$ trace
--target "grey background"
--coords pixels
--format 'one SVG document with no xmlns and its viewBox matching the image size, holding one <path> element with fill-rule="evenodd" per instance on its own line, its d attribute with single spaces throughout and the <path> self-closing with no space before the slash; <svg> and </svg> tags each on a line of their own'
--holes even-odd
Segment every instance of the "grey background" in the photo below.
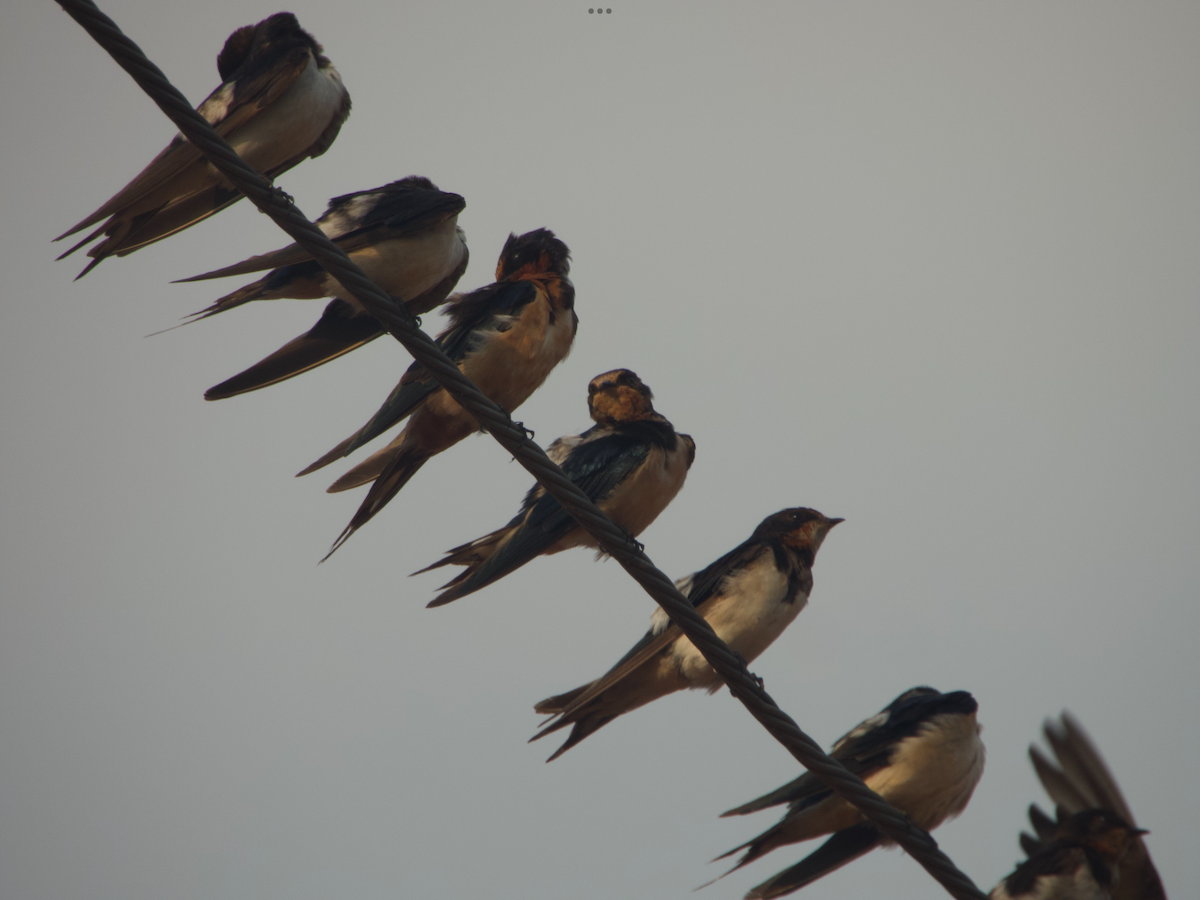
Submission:
<svg viewBox="0 0 1200 900">
<path fill-rule="evenodd" d="M 1174 897 L 1186 896 L 1194 866 L 1198 560 L 1198 112 L 1200 8 L 1193 3 L 634 3 L 591 17 L 583 3 L 346 3 L 289 4 L 327 49 L 353 94 L 354 112 L 332 150 L 280 179 L 310 218 L 333 196 L 417 172 L 462 195 L 473 262 L 459 287 L 486 284 L 507 232 L 550 226 L 572 247 L 581 326 L 573 354 L 519 412 L 543 443 L 586 426 L 585 382 L 607 368 L 630 366 L 654 388 L 659 408 L 699 444 L 687 487 L 643 537 L 652 559 L 673 577 L 701 567 L 741 541 L 768 512 L 800 503 L 846 519 L 819 554 L 810 608 L 753 667 L 783 707 L 825 745 L 916 683 L 972 691 L 980 702 L 989 766 L 966 814 L 936 833 L 944 849 L 986 890 L 1013 867 L 1026 804 L 1043 798 L 1024 753 L 1044 717 L 1070 707 L 1092 731 L 1120 779 Z M 3 297 L 0 454 L 0 893 L 6 900 L 465 897 L 682 897 L 723 870 L 706 861 L 774 823 L 775 813 L 722 821 L 716 815 L 797 775 L 798 766 L 727 694 L 673 696 L 615 722 L 548 767 L 530 704 L 599 675 L 642 634 L 653 605 L 617 566 L 578 551 L 543 560 L 451 607 L 426 611 L 440 574 L 404 576 L 507 520 L 532 479 L 484 436 L 434 459 L 389 508 L 326 564 L 316 565 L 362 495 L 322 493 L 338 468 L 297 481 L 291 476 L 367 419 L 410 359 L 388 339 L 271 390 L 208 405 L 201 393 L 310 326 L 319 303 L 264 303 L 148 339 L 242 282 L 167 283 L 287 243 L 248 203 L 72 283 L 82 258 L 57 263 L 50 239 L 110 197 L 171 138 L 170 122 L 53 2 L 7 5 L 0 37 Z M 104 7 L 196 103 L 217 85 L 214 57 L 230 31 L 278 10 L 276 3 L 105 1 Z M 805 897 L 932 897 L 941 891 L 902 853 L 881 851 L 809 888 Z M 704 891 L 732 899 L 809 850 L 795 845 Z"/>
</svg>

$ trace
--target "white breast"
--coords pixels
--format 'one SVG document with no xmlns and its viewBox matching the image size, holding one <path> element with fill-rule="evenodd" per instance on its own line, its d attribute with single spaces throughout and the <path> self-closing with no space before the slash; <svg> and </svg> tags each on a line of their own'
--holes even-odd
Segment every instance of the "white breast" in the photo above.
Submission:
<svg viewBox="0 0 1200 900">
<path fill-rule="evenodd" d="M 461 262 L 466 246 L 458 232 L 456 215 L 441 223 L 435 228 L 414 236 L 384 241 L 355 250 L 349 255 L 385 292 L 406 300 L 416 297 L 433 287 L 447 277 Z M 329 296 L 339 297 L 355 306 L 360 306 L 341 285 L 332 278 L 327 277 L 325 286 Z"/>
<path fill-rule="evenodd" d="M 1080 858 L 1078 867 L 1072 874 L 1046 875 L 1036 878 L 1032 890 L 1028 893 L 1019 895 L 1021 900 L 1111 900 L 1112 894 L 1108 889 L 1097 883 L 1085 861 Z M 1012 896 L 1008 893 L 1003 880 L 989 894 L 990 900 L 1012 900 Z M 1082 850 L 1075 853 L 1082 857 Z"/>
<path fill-rule="evenodd" d="M 551 309 L 547 298 L 540 296 L 525 306 L 518 317 L 510 317 L 505 331 L 498 330 L 485 335 L 480 347 L 466 358 L 461 367 L 462 371 L 483 390 L 488 397 L 511 412 L 520 406 L 546 379 L 555 366 L 567 356 L 571 348 L 575 331 L 573 311 L 559 311 L 550 323 Z"/>
<path fill-rule="evenodd" d="M 901 741 L 889 767 L 867 778 L 866 783 L 896 807 L 907 813 L 920 826 L 930 831 L 948 818 L 959 814 L 968 802 L 984 768 L 985 752 L 974 715 L 948 714 L 936 717 L 921 727 L 918 733 Z"/>
<path fill-rule="evenodd" d="M 688 448 L 683 438 L 677 438 L 675 449 L 667 453 L 659 446 L 652 447 L 644 462 L 609 495 L 598 503 L 601 509 L 619 525 L 635 537 L 645 530 L 670 503 L 682 488 L 688 472 Z M 587 546 L 596 546 L 589 536 Z"/>
<path fill-rule="evenodd" d="M 787 602 L 789 584 L 787 575 L 776 567 L 772 550 L 764 549 L 756 560 L 725 579 L 720 596 L 711 601 L 704 617 L 721 638 L 748 661 L 755 659 L 785 630 L 807 603 L 807 595 L 799 592 L 791 602 Z M 723 684 L 690 641 L 681 636 L 669 650 L 679 671 L 689 680 L 691 688 L 707 688 L 713 692 Z"/>
<path fill-rule="evenodd" d="M 310 52 L 309 62 L 304 70 L 270 107 L 230 134 L 227 139 L 239 155 L 261 172 L 281 164 L 306 150 L 322 135 L 341 107 L 345 89 L 335 69 L 331 66 L 321 70 Z"/>
</svg>

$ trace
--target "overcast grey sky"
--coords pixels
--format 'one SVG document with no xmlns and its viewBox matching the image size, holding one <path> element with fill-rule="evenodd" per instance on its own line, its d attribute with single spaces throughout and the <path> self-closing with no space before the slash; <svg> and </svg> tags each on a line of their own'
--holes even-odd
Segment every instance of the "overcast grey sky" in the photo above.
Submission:
<svg viewBox="0 0 1200 900">
<path fill-rule="evenodd" d="M 1044 717 L 1071 708 L 1091 731 L 1120 779 L 1174 897 L 1194 880 L 1200 556 L 1200 302 L 1200 7 L 1193 3 L 614 3 L 612 15 L 589 15 L 585 3 L 303 2 L 288 4 L 341 70 L 355 107 L 335 146 L 279 180 L 310 218 L 333 196 L 418 173 L 463 196 L 472 264 L 459 287 L 486 284 L 507 232 L 550 226 L 571 246 L 581 323 L 574 351 L 519 413 L 543 443 L 586 426 L 586 381 L 611 367 L 632 367 L 655 391 L 658 408 L 699 445 L 688 485 L 643 538 L 651 558 L 673 577 L 698 569 L 743 540 L 767 513 L 800 504 L 846 519 L 820 550 L 810 607 L 753 667 L 782 706 L 824 745 L 916 683 L 975 693 L 989 762 L 971 806 L 935 836 L 985 891 L 1013 867 L 1027 803 L 1044 800 L 1024 753 Z M 167 119 L 54 2 L 8 7 L 0 37 L 3 328 L 0 332 L 0 894 L 7 900 L 297 900 L 337 897 L 683 898 L 722 870 L 707 861 L 777 821 L 775 811 L 729 821 L 717 814 L 793 778 L 800 769 L 728 694 L 672 696 L 614 722 L 548 767 L 531 704 L 602 674 L 644 631 L 653 605 L 618 567 L 579 550 L 539 561 L 458 604 L 426 611 L 441 574 L 405 576 L 509 518 L 532 479 L 487 437 L 475 437 L 432 461 L 385 511 L 324 565 L 316 565 L 362 497 L 322 492 L 339 470 L 291 477 L 372 414 L 410 359 L 388 339 L 275 388 L 212 404 L 201 393 L 310 326 L 319 302 L 263 303 L 148 339 L 243 282 L 168 283 L 287 243 L 283 233 L 246 203 L 73 283 L 82 258 L 55 263 L 52 239 L 127 183 L 174 133 Z M 281 9 L 276 3 L 103 1 L 102 6 L 196 103 L 217 85 L 214 58 L 230 31 Z M 940 889 L 901 852 L 879 852 L 807 889 L 804 897 L 936 897 Z M 703 898 L 734 898 L 812 849 L 794 845 L 704 890 Z"/>
</svg>

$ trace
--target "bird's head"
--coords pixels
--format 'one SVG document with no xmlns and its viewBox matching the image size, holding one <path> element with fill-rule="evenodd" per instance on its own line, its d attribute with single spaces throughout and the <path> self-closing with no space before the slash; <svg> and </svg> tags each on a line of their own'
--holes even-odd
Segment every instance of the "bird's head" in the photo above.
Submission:
<svg viewBox="0 0 1200 900">
<path fill-rule="evenodd" d="M 844 520 L 840 518 L 830 518 L 813 509 L 800 507 L 782 510 L 770 516 L 759 525 L 753 537 L 764 539 L 773 537 L 795 550 L 808 554 L 814 557 L 829 531 Z"/>
<path fill-rule="evenodd" d="M 1061 827 L 1068 838 L 1087 846 L 1113 862 L 1119 861 L 1134 840 L 1148 831 L 1134 827 L 1113 811 L 1105 809 L 1091 809 L 1082 811 L 1070 817 Z"/>
<path fill-rule="evenodd" d="M 588 405 L 591 418 L 599 424 L 613 424 L 638 420 L 653 415 L 652 392 L 638 377 L 635 373 L 627 369 L 617 369 L 598 375 L 590 381 L 588 391 Z"/>
<path fill-rule="evenodd" d="M 323 59 L 321 46 L 312 35 L 301 28 L 295 15 L 289 12 L 279 12 L 254 25 L 248 25 L 234 31 L 227 40 L 217 59 L 218 72 L 224 83 L 230 82 L 247 73 L 265 57 L 271 54 L 282 53 L 294 47 L 307 47 L 318 62 Z"/>
<path fill-rule="evenodd" d="M 570 252 L 566 245 L 548 229 L 542 228 L 520 235 L 510 234 L 499 256 L 495 277 L 496 281 L 513 280 L 536 275 L 553 274 L 565 277 L 570 273 Z"/>
</svg>

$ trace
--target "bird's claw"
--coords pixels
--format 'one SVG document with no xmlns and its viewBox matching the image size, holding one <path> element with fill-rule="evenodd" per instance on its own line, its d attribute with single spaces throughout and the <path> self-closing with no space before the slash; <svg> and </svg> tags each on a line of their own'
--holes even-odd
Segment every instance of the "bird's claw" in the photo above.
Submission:
<svg viewBox="0 0 1200 900">
<path fill-rule="evenodd" d="M 273 185 L 271 189 L 272 193 L 288 205 L 295 205 L 294 197 L 285 191 L 283 189 Z"/>
<path fill-rule="evenodd" d="M 765 689 L 764 680 L 759 676 L 749 670 L 749 663 L 741 653 L 731 648 L 731 651 L 736 658 L 740 666 L 745 670 L 748 677 L 756 683 L 759 689 Z"/>
</svg>

